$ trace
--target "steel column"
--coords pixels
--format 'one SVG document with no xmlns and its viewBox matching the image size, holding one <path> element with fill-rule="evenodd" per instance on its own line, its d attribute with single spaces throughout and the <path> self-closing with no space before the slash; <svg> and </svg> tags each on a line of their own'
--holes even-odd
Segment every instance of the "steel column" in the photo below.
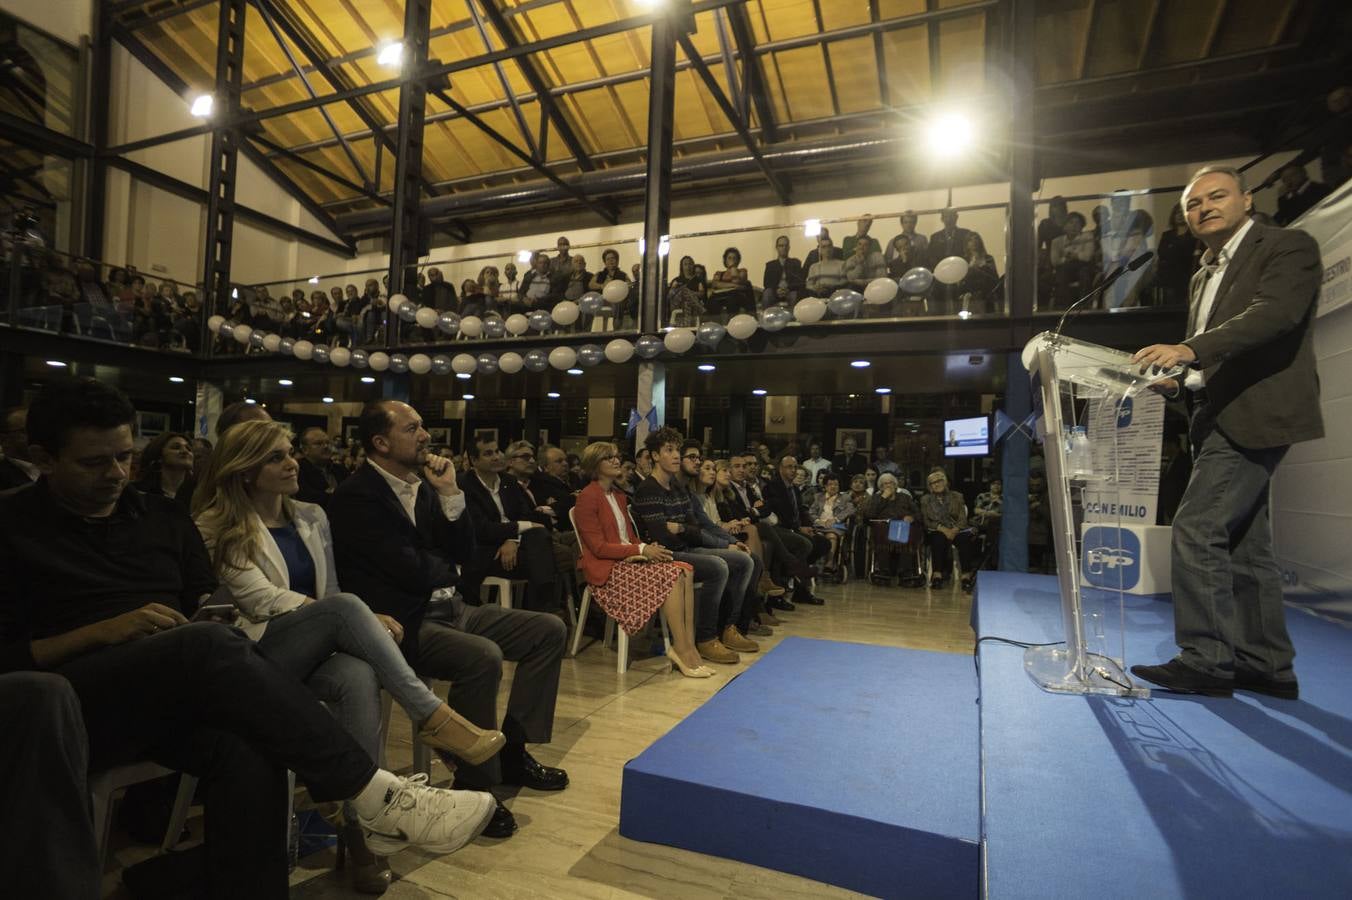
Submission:
<svg viewBox="0 0 1352 900">
<path fill-rule="evenodd" d="M 209 355 L 213 342 L 206 325 L 209 315 L 228 311 L 230 296 L 230 275 L 238 152 L 242 135 L 229 123 L 239 110 L 245 43 L 246 0 L 221 0 L 219 17 L 215 91 L 215 108 L 223 125 L 213 130 L 209 159 L 209 180 L 203 284 L 205 313 L 202 317 L 202 348 Z"/>
<path fill-rule="evenodd" d="M 108 8 L 100 4 L 95 15 L 95 32 L 91 43 L 92 53 L 90 78 L 88 82 L 89 138 L 97 153 L 101 152 L 108 144 L 111 76 L 111 16 Z M 104 259 L 104 223 L 106 216 L 107 162 L 96 155 L 89 162 L 89 183 L 84 205 L 84 229 L 81 243 L 83 255 L 98 260 Z"/>
<path fill-rule="evenodd" d="M 404 30 L 404 65 L 411 76 L 403 85 L 400 91 L 397 135 L 394 149 L 396 160 L 393 199 L 393 227 L 390 251 L 389 294 L 416 295 L 421 226 L 421 192 L 427 85 L 419 76 L 427 66 L 431 9 L 431 0 L 406 0 Z M 399 319 L 387 311 L 386 341 L 389 346 L 395 345 Z"/>
</svg>

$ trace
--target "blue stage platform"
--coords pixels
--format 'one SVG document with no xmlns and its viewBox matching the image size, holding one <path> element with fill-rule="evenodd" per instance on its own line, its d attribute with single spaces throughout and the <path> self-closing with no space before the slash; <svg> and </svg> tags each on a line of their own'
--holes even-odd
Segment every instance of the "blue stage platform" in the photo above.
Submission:
<svg viewBox="0 0 1352 900">
<path fill-rule="evenodd" d="M 1021 649 L 988 641 L 980 646 L 981 744 L 983 799 L 983 895 L 995 898 L 1301 898 L 1352 897 L 1352 632 L 1290 608 L 1286 616 L 1297 649 L 1302 698 L 1294 702 L 1241 693 L 1228 700 L 1157 693 L 1145 701 L 1054 695 L 1040 691 L 1023 672 Z M 974 615 L 978 634 L 1034 642 L 1061 640 L 1059 598 L 1053 577 L 985 572 L 979 578 Z M 1127 598 L 1127 663 L 1165 661 L 1174 654 L 1171 607 L 1155 599 Z"/>
<path fill-rule="evenodd" d="M 978 770 L 976 683 L 971 657 L 789 637 L 624 768 L 619 832 L 626 837 L 731 858 L 884 897 L 974 897 L 978 889 Z"/>
</svg>

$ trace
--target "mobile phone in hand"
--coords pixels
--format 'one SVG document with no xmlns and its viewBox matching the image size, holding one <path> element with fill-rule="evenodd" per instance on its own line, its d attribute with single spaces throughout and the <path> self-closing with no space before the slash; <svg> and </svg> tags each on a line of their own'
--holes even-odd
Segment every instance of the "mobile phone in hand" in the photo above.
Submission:
<svg viewBox="0 0 1352 900">
<path fill-rule="evenodd" d="M 200 607 L 192 617 L 190 621 L 195 622 L 209 621 L 230 624 L 236 619 L 236 607 L 232 604 L 206 604 Z"/>
</svg>

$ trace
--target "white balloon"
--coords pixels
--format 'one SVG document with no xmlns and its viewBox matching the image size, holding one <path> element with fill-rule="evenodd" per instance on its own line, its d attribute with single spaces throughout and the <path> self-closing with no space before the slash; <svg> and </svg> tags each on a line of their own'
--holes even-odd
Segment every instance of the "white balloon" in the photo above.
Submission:
<svg viewBox="0 0 1352 900">
<path fill-rule="evenodd" d="M 522 370 L 524 363 L 523 357 L 519 354 L 511 350 L 500 355 L 498 359 L 498 366 L 501 372 L 508 374 L 516 374 Z"/>
<path fill-rule="evenodd" d="M 369 368 L 373 371 L 381 372 L 387 370 L 390 364 L 390 360 L 389 355 L 382 351 L 377 351 L 369 354 L 367 362 Z"/>
<path fill-rule="evenodd" d="M 210 333 L 214 335 L 220 333 L 220 326 L 225 322 L 225 318 L 220 315 L 211 315 L 208 320 L 208 329 Z"/>
<path fill-rule="evenodd" d="M 483 323 L 480 317 L 471 315 L 461 319 L 460 326 L 460 333 L 470 338 L 481 337 L 483 330 Z"/>
<path fill-rule="evenodd" d="M 798 301 L 794 306 L 793 313 L 796 320 L 805 323 L 815 323 L 820 321 L 824 316 L 827 310 L 827 303 L 819 298 L 809 297 Z"/>
<path fill-rule="evenodd" d="M 566 370 L 575 366 L 577 359 L 576 351 L 572 347 L 561 346 L 553 349 L 549 354 L 549 362 L 552 367 L 559 370 Z"/>
<path fill-rule="evenodd" d="M 342 347 L 333 347 L 329 353 L 329 357 L 330 363 L 337 367 L 343 368 L 348 366 L 351 361 L 351 352 L 348 348 Z"/>
<path fill-rule="evenodd" d="M 305 340 L 298 340 L 293 346 L 293 355 L 297 358 L 303 360 L 310 360 L 314 352 L 314 346 L 312 342 Z"/>
<path fill-rule="evenodd" d="M 475 357 L 469 354 L 462 353 L 455 356 L 452 360 L 452 368 L 456 373 L 463 374 L 469 374 L 474 372 L 477 367 L 477 361 Z"/>
<path fill-rule="evenodd" d="M 623 364 L 632 358 L 635 353 L 633 343 L 619 337 L 608 342 L 604 349 L 606 357 L 611 363 Z"/>
<path fill-rule="evenodd" d="M 969 267 L 967 261 L 959 256 L 952 256 L 942 259 L 934 268 L 933 273 L 935 279 L 944 284 L 957 284 L 966 276 Z"/>
<path fill-rule="evenodd" d="M 432 307 L 421 307 L 416 311 L 415 320 L 419 326 L 427 329 L 431 329 L 436 327 L 438 319 L 438 311 Z"/>
<path fill-rule="evenodd" d="M 387 304 L 387 298 L 378 295 L 371 299 L 371 306 L 374 308 L 384 308 Z"/>
<path fill-rule="evenodd" d="M 576 303 L 568 300 L 564 300 L 555 305 L 552 311 L 551 316 L 554 322 L 560 325 L 565 326 L 571 325 L 576 322 L 580 314 L 580 309 Z"/>
<path fill-rule="evenodd" d="M 630 286 L 628 282 L 616 279 L 608 282 L 604 286 L 602 292 L 603 299 L 607 302 L 613 304 L 619 304 L 626 300 L 629 296 Z"/>
<path fill-rule="evenodd" d="M 688 351 L 695 343 L 695 333 L 693 329 L 687 328 L 676 328 L 666 334 L 663 340 L 665 348 L 672 353 L 680 354 Z"/>
<path fill-rule="evenodd" d="M 388 297 L 388 306 L 391 313 L 397 315 L 403 305 L 410 302 L 407 296 L 401 293 L 397 293 Z"/>
<path fill-rule="evenodd" d="M 425 354 L 418 353 L 409 356 L 408 361 L 409 371 L 415 374 L 421 375 L 425 374 L 431 370 L 431 358 Z"/>
<path fill-rule="evenodd" d="M 235 340 L 239 343 L 244 344 L 248 344 L 253 331 L 252 327 L 246 324 L 239 324 L 234 327 L 232 334 Z"/>
<path fill-rule="evenodd" d="M 726 327 L 727 333 L 737 340 L 745 340 L 751 337 L 757 330 L 759 326 L 755 316 L 743 313 L 734 316 L 729 320 Z"/>
<path fill-rule="evenodd" d="M 275 353 L 280 350 L 281 336 L 274 333 L 270 333 L 263 336 L 263 347 L 266 351 Z"/>
<path fill-rule="evenodd" d="M 513 313 L 506 318 L 505 323 L 505 327 L 509 334 L 516 336 L 524 334 L 529 328 L 529 321 L 525 315 L 518 313 Z"/>
<path fill-rule="evenodd" d="M 888 277 L 879 277 L 869 282 L 864 291 L 865 302 L 869 305 L 883 305 L 891 302 L 897 295 L 899 288 L 896 281 Z"/>
</svg>

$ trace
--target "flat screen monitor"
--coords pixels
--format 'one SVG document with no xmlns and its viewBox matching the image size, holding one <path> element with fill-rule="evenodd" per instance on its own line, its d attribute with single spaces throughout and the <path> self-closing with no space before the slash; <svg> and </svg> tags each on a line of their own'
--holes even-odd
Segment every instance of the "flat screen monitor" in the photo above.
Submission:
<svg viewBox="0 0 1352 900">
<path fill-rule="evenodd" d="M 947 420 L 944 424 L 944 453 L 946 457 L 985 456 L 990 453 L 989 436 L 989 420 L 987 416 Z"/>
</svg>

